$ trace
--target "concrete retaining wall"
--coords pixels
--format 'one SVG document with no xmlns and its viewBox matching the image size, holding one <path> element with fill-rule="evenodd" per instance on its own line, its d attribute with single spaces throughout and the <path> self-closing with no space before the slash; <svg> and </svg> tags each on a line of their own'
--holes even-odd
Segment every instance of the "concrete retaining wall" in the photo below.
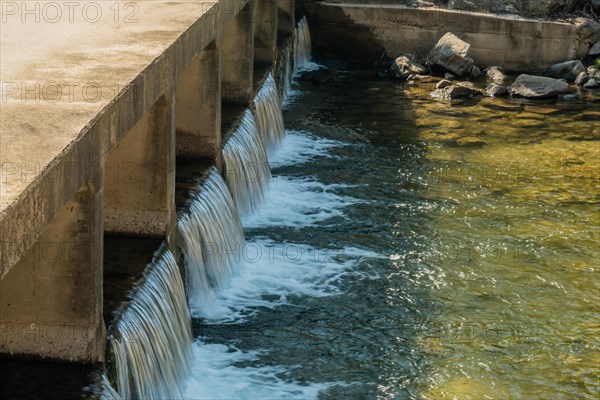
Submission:
<svg viewBox="0 0 600 400">
<path fill-rule="evenodd" d="M 439 39 L 447 32 L 451 32 L 472 45 L 470 54 L 478 66 L 501 65 L 511 71 L 543 71 L 554 63 L 586 56 L 592 39 L 588 38 L 573 24 L 549 22 L 497 15 L 432 8 L 417 9 L 387 4 L 314 3 L 309 8 L 309 20 L 314 41 L 332 54 L 354 62 L 369 63 L 379 58 L 384 50 L 389 57 L 404 53 L 411 53 L 426 56 Z"/>
</svg>

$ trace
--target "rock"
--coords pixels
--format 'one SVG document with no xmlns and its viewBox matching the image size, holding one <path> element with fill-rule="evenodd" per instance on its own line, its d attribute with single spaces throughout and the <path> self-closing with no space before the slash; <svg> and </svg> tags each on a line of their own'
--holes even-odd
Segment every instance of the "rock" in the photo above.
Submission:
<svg viewBox="0 0 600 400">
<path fill-rule="evenodd" d="M 588 18 L 575 18 L 574 22 L 579 39 L 583 41 L 587 41 L 590 45 L 600 40 L 600 24 Z"/>
<path fill-rule="evenodd" d="M 503 69 L 501 67 L 495 66 L 491 66 L 493 67 L 489 67 L 486 71 L 486 74 L 487 78 L 491 80 L 494 83 L 498 85 L 505 85 L 507 82 L 508 78 L 504 73 Z"/>
<path fill-rule="evenodd" d="M 440 67 L 445 70 L 447 70 L 458 76 L 465 76 L 469 74 L 473 65 L 473 59 L 467 56 L 470 48 L 470 44 L 466 43 L 450 32 L 448 32 L 439 40 L 428 56 L 428 64 L 432 67 Z"/>
<path fill-rule="evenodd" d="M 590 79 L 590 75 L 586 72 L 581 72 L 577 77 L 575 80 L 575 84 L 582 86 Z"/>
<path fill-rule="evenodd" d="M 585 70 L 583 63 L 579 60 L 573 60 L 555 64 L 551 66 L 550 71 L 553 77 L 557 78 L 566 79 L 572 81 L 576 79 L 579 74 Z"/>
<path fill-rule="evenodd" d="M 431 78 L 431 76 L 429 75 L 412 74 L 407 77 L 407 80 L 411 81 L 412 80 L 422 80 Z"/>
<path fill-rule="evenodd" d="M 597 68 L 594 66 L 589 66 L 586 70 L 586 71 L 590 76 L 594 76 L 595 74 L 599 72 L 598 68 Z"/>
<path fill-rule="evenodd" d="M 568 94 L 563 97 L 563 99 L 566 101 L 573 101 L 578 99 L 578 95 L 574 94 Z"/>
<path fill-rule="evenodd" d="M 499 85 L 494 83 L 493 83 L 487 87 L 486 88 L 486 92 L 489 96 L 493 97 L 497 97 L 508 94 L 508 90 L 506 86 Z"/>
<path fill-rule="evenodd" d="M 457 85 L 453 85 L 447 86 L 441 89 L 438 89 L 431 93 L 432 97 L 448 100 L 456 99 L 461 98 L 471 98 L 482 94 L 478 90 L 463 84 L 459 84 Z"/>
<path fill-rule="evenodd" d="M 474 65 L 473 66 L 470 73 L 471 78 L 475 79 L 479 78 L 482 74 L 481 70 L 478 67 Z"/>
<path fill-rule="evenodd" d="M 592 79 L 590 79 L 582 86 L 587 89 L 592 89 L 599 88 L 600 86 L 600 81 L 598 81 L 594 78 Z"/>
<path fill-rule="evenodd" d="M 449 80 L 456 78 L 454 77 L 456 76 L 450 73 L 445 73 L 444 78 L 444 79 Z"/>
<path fill-rule="evenodd" d="M 436 89 L 442 89 L 444 88 L 452 85 L 452 82 L 448 80 L 444 79 L 440 81 L 436 84 Z"/>
<path fill-rule="evenodd" d="M 448 4 L 448 7 L 454 9 L 470 11 L 480 11 L 480 9 L 474 2 L 466 0 L 450 0 Z"/>
<path fill-rule="evenodd" d="M 483 147 L 487 145 L 487 143 L 477 137 L 462 137 L 456 141 L 457 144 L 462 147 L 472 147 L 474 148 Z"/>
<path fill-rule="evenodd" d="M 415 57 L 409 54 L 408 54 L 397 57 L 392 64 L 390 70 L 391 77 L 402 79 L 406 79 L 409 75 L 414 74 L 425 74 L 428 72 L 427 68 L 417 62 L 416 61 Z"/>
<path fill-rule="evenodd" d="M 560 12 L 567 13 L 573 11 L 576 5 L 577 0 L 537 0 L 533 1 L 529 1 L 525 2 L 526 11 L 532 14 L 543 15 L 547 15 Z"/>
<path fill-rule="evenodd" d="M 559 80 L 547 77 L 522 74 L 517 77 L 517 78 L 513 84 L 508 89 L 510 94 L 530 98 L 541 98 L 554 97 L 561 93 L 568 92 L 569 85 L 566 83 Z"/>
<path fill-rule="evenodd" d="M 600 11 L 600 0 L 591 0 L 591 4 L 594 10 L 596 11 Z"/>
<path fill-rule="evenodd" d="M 591 56 L 596 56 L 600 55 L 600 41 L 597 41 L 590 49 L 588 53 Z"/>
</svg>

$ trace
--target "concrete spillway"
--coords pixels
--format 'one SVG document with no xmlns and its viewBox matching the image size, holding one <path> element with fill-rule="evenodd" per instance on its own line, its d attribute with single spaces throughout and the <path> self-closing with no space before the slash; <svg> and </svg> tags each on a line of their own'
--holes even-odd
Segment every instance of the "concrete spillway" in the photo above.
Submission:
<svg viewBox="0 0 600 400">
<path fill-rule="evenodd" d="M 112 233 L 164 237 L 174 246 L 176 218 L 174 196 L 175 156 L 218 159 L 221 151 L 221 104 L 248 104 L 254 96 L 254 65 L 267 66 L 276 62 L 276 40 L 291 36 L 294 25 L 294 1 L 244 0 L 223 0 L 216 2 L 81 2 L 75 3 L 39 2 L 31 3 L 2 2 L 0 140 L 0 230 L 2 237 L 0 264 L 0 352 L 75 361 L 102 361 L 106 339 L 102 310 L 103 233 Z"/>
<path fill-rule="evenodd" d="M 217 1 L 69 2 L 0 2 L 0 343 L 0 353 L 85 362 L 103 361 L 107 334 L 102 316 L 103 234 L 109 233 L 167 238 L 171 252 L 178 253 L 174 192 L 176 157 L 207 159 L 223 168 L 221 120 L 223 104 L 246 106 L 252 102 L 264 77 L 254 71 L 277 70 L 277 43 L 290 38 L 294 30 L 294 0 L 221 0 Z M 420 50 L 388 34 L 401 25 L 418 46 L 429 46 L 444 32 L 435 24 L 444 19 L 440 12 L 324 4 L 319 11 L 323 26 L 333 28 L 334 37 L 344 39 L 349 31 L 367 29 L 372 21 L 385 21 L 374 33 L 378 54 L 384 48 L 391 52 Z M 552 41 L 527 41 L 525 45 L 544 50 L 539 54 L 564 57 L 581 54 L 576 29 L 563 25 L 551 29 L 545 24 L 524 22 L 531 32 L 553 31 Z M 485 16 L 489 30 L 500 25 L 509 30 L 520 23 Z M 278 122 L 269 132 L 275 142 L 283 128 Z M 497 50 L 508 58 L 512 47 L 503 45 Z M 491 36 L 477 36 L 478 43 L 488 42 Z M 258 119 L 257 126 L 265 128 L 264 121 Z M 415 23 L 429 20 L 428 27 Z M 558 45 L 562 51 L 549 51 Z"/>
</svg>

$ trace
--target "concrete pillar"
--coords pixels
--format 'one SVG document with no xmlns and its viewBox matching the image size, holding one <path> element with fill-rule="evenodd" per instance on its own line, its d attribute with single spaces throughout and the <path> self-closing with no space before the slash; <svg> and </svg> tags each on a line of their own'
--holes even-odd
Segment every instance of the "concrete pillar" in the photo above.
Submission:
<svg viewBox="0 0 600 400">
<path fill-rule="evenodd" d="M 165 92 L 109 153 L 106 163 L 104 210 L 105 232 L 142 236 L 165 237 L 172 232 L 176 219 L 174 195 L 175 181 L 175 146 L 174 87 Z"/>
<path fill-rule="evenodd" d="M 277 2 L 273 0 L 255 0 L 254 5 L 254 66 L 263 67 L 271 65 L 275 60 L 277 42 Z"/>
<path fill-rule="evenodd" d="M 178 157 L 189 158 L 215 159 L 221 150 L 221 88 L 219 39 L 218 37 L 196 56 L 181 74 L 176 84 L 175 107 L 176 131 L 176 152 Z"/>
<path fill-rule="evenodd" d="M 295 9 L 294 0 L 277 0 L 277 30 L 278 40 L 283 38 L 284 39 L 287 37 L 292 36 L 295 26 Z"/>
<path fill-rule="evenodd" d="M 48 224 L 35 244 L 6 275 L 0 282 L 0 352 L 24 357 L 45 358 L 77 362 L 94 362 L 103 361 L 106 338 L 106 331 L 102 317 L 103 299 L 103 236 L 101 171 L 97 177 L 82 187 L 55 216 L 52 222 Z"/>
<path fill-rule="evenodd" d="M 225 25 L 223 33 L 223 40 L 221 56 L 221 88 L 222 100 L 226 104 L 248 105 L 254 96 L 253 85 L 253 70 L 254 48 L 253 23 L 253 12 L 252 4 L 248 3 L 237 15 L 237 16 Z"/>
</svg>

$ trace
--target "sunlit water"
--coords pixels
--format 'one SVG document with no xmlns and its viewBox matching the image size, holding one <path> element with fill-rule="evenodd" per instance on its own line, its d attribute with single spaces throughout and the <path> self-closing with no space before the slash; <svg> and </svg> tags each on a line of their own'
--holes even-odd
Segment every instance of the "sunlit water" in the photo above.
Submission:
<svg viewBox="0 0 600 400">
<path fill-rule="evenodd" d="M 322 87 L 295 86 L 285 111 L 286 137 L 270 158 L 273 175 L 262 205 L 242 218 L 246 241 L 237 253 L 238 274 L 215 294 L 213 312 L 193 315 L 195 343 L 191 378 L 186 384 L 186 398 L 227 399 L 257 398 L 390 399 L 593 399 L 600 391 L 599 228 L 600 106 L 589 103 L 532 103 L 495 99 L 459 103 L 435 102 L 426 95 L 433 85 L 412 89 L 384 81 L 347 83 Z M 477 137 L 484 142 L 461 147 L 455 141 L 464 136 Z"/>
</svg>

